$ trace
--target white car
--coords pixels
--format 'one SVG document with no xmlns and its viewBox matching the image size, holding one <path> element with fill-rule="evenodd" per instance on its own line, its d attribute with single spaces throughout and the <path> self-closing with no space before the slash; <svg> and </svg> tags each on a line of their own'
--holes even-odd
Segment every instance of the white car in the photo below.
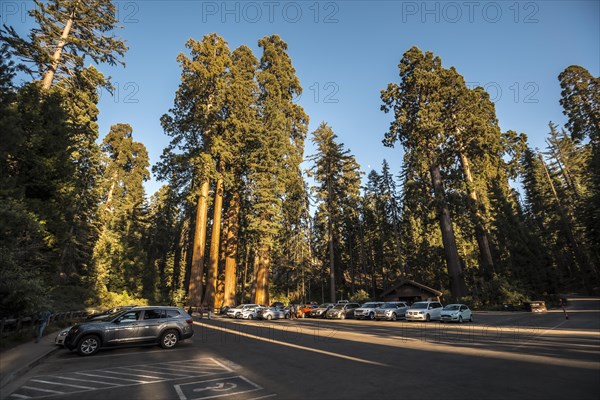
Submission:
<svg viewBox="0 0 600 400">
<path fill-rule="evenodd" d="M 428 322 L 431 320 L 440 320 L 441 312 L 443 307 L 441 303 L 436 301 L 421 301 L 413 304 L 406 312 L 406 317 L 405 315 L 407 321 L 424 321 Z"/>
<path fill-rule="evenodd" d="M 258 311 L 262 309 L 262 307 L 258 306 L 254 307 L 249 307 L 242 310 L 240 316 L 236 318 L 254 320 L 252 319 L 257 319 L 258 315 Z"/>
<path fill-rule="evenodd" d="M 240 318 L 242 314 L 243 311 L 247 309 L 252 308 L 258 307 L 258 304 L 242 304 L 238 306 L 231 308 L 227 311 L 227 316 L 231 318 Z"/>
<path fill-rule="evenodd" d="M 273 319 L 284 319 L 289 318 L 289 314 L 282 308 L 272 307 L 270 308 L 262 308 L 257 311 L 257 317 L 260 319 L 272 320 Z"/>
<path fill-rule="evenodd" d="M 472 312 L 468 306 L 464 304 L 450 304 L 443 307 L 441 313 L 441 317 L 440 321 L 443 322 L 449 321 L 447 322 L 455 321 L 461 323 L 464 321 L 472 322 L 473 320 Z"/>
</svg>

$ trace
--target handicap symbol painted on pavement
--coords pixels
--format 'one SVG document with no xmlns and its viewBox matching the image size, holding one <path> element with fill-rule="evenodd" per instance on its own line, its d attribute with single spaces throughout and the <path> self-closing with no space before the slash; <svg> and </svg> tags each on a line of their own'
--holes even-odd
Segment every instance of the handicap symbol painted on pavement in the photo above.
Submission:
<svg viewBox="0 0 600 400">
<path fill-rule="evenodd" d="M 221 391 L 225 391 L 233 389 L 237 387 L 237 385 L 233 383 L 229 382 L 218 382 L 211 386 L 203 387 L 201 387 L 193 389 L 194 392 L 199 392 L 207 390 Z"/>
<path fill-rule="evenodd" d="M 262 387 L 242 376 L 235 376 L 231 377 L 225 377 L 189 383 L 174 385 L 174 387 L 179 396 L 180 400 L 202 400 L 254 392 L 263 390 Z"/>
</svg>

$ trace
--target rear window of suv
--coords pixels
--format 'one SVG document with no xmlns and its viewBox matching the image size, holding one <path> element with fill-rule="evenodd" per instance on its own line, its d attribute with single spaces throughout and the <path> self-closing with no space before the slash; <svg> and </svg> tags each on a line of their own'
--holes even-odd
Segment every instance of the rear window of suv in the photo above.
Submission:
<svg viewBox="0 0 600 400">
<path fill-rule="evenodd" d="M 174 318 L 181 317 L 181 313 L 176 309 L 168 309 L 163 311 L 167 312 L 166 313 L 166 318 Z M 164 316 L 163 318 L 165 318 Z"/>
</svg>

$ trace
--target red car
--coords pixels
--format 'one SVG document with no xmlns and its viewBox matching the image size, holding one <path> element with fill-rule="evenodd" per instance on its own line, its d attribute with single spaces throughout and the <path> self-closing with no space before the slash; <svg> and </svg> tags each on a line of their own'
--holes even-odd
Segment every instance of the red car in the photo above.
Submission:
<svg viewBox="0 0 600 400">
<path fill-rule="evenodd" d="M 314 309 L 318 307 L 318 305 L 312 304 L 306 304 L 300 309 L 299 307 L 299 310 L 297 314 L 299 318 L 305 318 L 310 316 L 310 312 Z"/>
</svg>

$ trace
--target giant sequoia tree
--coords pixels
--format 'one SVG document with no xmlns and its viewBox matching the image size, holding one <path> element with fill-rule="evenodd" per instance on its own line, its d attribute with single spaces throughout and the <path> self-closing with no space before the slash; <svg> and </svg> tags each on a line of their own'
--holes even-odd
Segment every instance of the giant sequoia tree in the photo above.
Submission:
<svg viewBox="0 0 600 400">
<path fill-rule="evenodd" d="M 215 155 L 228 145 L 222 139 L 227 77 L 230 60 L 229 50 L 225 41 L 216 34 L 205 35 L 201 41 L 189 40 L 186 45 L 190 49 L 191 57 L 181 54 L 177 56 L 182 68 L 181 83 L 175 97 L 174 107 L 160 119 L 166 133 L 172 137 L 171 143 L 162 156 L 162 170 L 181 170 L 186 176 L 185 184 L 196 202 L 195 227 L 191 272 L 189 287 L 189 303 L 194 306 L 199 306 L 203 295 L 203 282 L 210 181 L 215 169 Z"/>
<path fill-rule="evenodd" d="M 452 89 L 448 84 L 448 74 L 442 67 L 440 59 L 429 52 L 424 53 L 414 47 L 405 53 L 399 65 L 401 82 L 398 84 L 392 83 L 380 94 L 383 101 L 382 110 L 386 112 L 394 111 L 394 118 L 385 137 L 384 144 L 391 147 L 398 140 L 407 152 L 419 163 L 420 168 L 428 170 L 430 174 L 444 248 L 453 297 L 460 298 L 467 294 L 461 265 L 444 185 L 443 168 L 448 159 L 446 144 L 453 132 L 449 132 L 447 121 L 452 119 L 451 111 L 446 106 L 450 96 L 454 94 Z"/>
<path fill-rule="evenodd" d="M 255 302 L 259 304 L 267 304 L 269 299 L 268 284 L 272 250 L 281 218 L 282 201 L 288 189 L 296 185 L 299 175 L 299 166 L 302 160 L 304 145 L 308 122 L 308 117 L 300 106 L 293 101 L 294 97 L 300 95 L 302 90 L 291 61 L 287 53 L 287 45 L 277 34 L 259 40 L 259 46 L 263 49 L 257 79 L 260 90 L 258 102 L 261 113 L 263 128 L 257 138 L 253 152 L 249 156 L 249 179 L 253 188 L 250 195 L 252 199 L 252 213 L 248 216 L 250 220 L 249 227 L 257 241 L 255 280 Z"/>
</svg>

